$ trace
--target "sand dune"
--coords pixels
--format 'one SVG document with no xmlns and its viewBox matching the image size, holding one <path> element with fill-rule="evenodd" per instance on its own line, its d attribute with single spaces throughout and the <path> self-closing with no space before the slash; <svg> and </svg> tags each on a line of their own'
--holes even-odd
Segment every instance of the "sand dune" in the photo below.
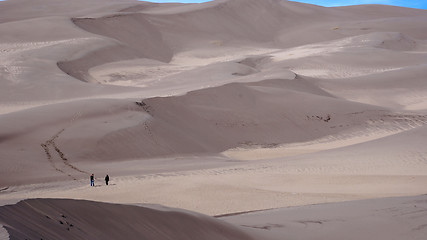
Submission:
<svg viewBox="0 0 427 240">
<path fill-rule="evenodd" d="M 409 197 L 359 201 L 334 204 L 313 205 L 311 206 L 272 210 L 264 212 L 245 213 L 222 218 L 229 222 L 243 226 L 246 229 L 252 230 L 253 234 L 257 234 L 261 235 L 263 239 L 297 239 L 301 238 L 308 239 L 360 239 L 361 237 L 367 239 L 424 239 L 426 232 L 426 225 L 422 223 L 427 217 L 425 212 L 426 202 L 426 195 L 416 197 Z"/>
<path fill-rule="evenodd" d="M 330 8 L 281 0 L 220 0 L 199 4 L 167 3 L 163 4 L 126 0 L 66 1 L 60 0 L 7 0 L 0 3 L 0 205 L 19 204 L 0 208 L 0 238 L 36 238 L 43 230 L 43 236 L 79 238 L 86 234 L 92 238 L 126 238 L 155 233 L 163 237 L 186 238 L 178 228 L 191 226 L 187 233 L 198 239 L 246 239 L 248 235 L 220 221 L 193 213 L 163 212 L 151 209 L 84 201 L 41 199 L 21 201 L 30 198 L 65 198 L 129 204 L 152 203 L 214 215 L 330 202 L 425 194 L 427 166 L 425 146 L 427 117 L 426 55 L 427 51 L 426 11 L 381 5 L 366 5 Z M 285 223 L 276 220 L 294 209 L 262 213 L 273 220 L 246 225 L 269 229 L 271 234 L 249 231 L 250 235 L 260 239 L 276 239 L 284 228 L 289 239 L 318 236 L 316 230 L 327 232 L 328 239 L 341 236 L 344 231 L 355 232 L 351 226 L 319 219 L 292 219 Z M 396 222 L 374 217 L 369 211 L 384 211 L 376 207 L 381 203 L 407 211 L 406 199 L 382 199 L 373 201 L 334 204 L 318 207 L 322 213 L 330 207 L 350 209 L 339 217 L 361 228 L 353 238 L 363 238 L 373 233 L 372 229 L 353 219 L 354 213 L 360 211 L 368 213 L 360 217 L 382 230 L 385 226 L 395 226 Z M 409 232 L 400 236 L 417 239 L 424 230 L 424 215 L 415 220 L 401 215 L 402 228 L 395 227 L 397 237 L 405 228 Z M 58 221 L 65 210 L 84 232 L 68 230 Z M 92 211 L 98 220 L 83 219 L 85 213 L 70 209 L 79 207 Z M 119 219 L 130 219 L 150 227 L 153 231 L 127 224 Z M 87 180 L 92 172 L 96 177 L 96 187 L 90 187 Z M 110 186 L 103 185 L 103 178 L 108 173 L 112 178 Z M 313 235 L 299 232 L 302 226 L 314 230 Z M 106 214 L 116 217 L 116 222 L 104 222 Z M 260 220 L 241 214 L 241 218 L 254 223 Z M 165 230 L 163 223 L 177 230 L 176 234 Z M 108 224 L 110 233 L 95 230 Z M 376 239 L 393 239 L 393 235 L 383 234 Z M 148 213 L 158 222 L 146 222 Z M 49 219 L 39 211 L 58 216 Z M 315 206 L 300 211 L 316 212 Z M 334 228 L 343 229 L 331 236 Z"/>
<path fill-rule="evenodd" d="M 79 27 L 89 32 L 100 35 L 109 37 L 119 42 L 114 46 L 100 49 L 85 56 L 84 60 L 80 59 L 69 62 L 59 62 L 58 65 L 63 71 L 81 80 L 92 81 L 86 76 L 79 74 L 79 72 L 85 72 L 92 67 L 108 62 L 112 62 L 122 60 L 142 58 L 146 58 L 168 62 L 172 59 L 172 50 L 163 42 L 161 34 L 142 14 L 133 14 L 131 15 L 116 15 L 97 18 L 75 18 L 71 20 Z"/>
<path fill-rule="evenodd" d="M 100 203 L 85 201 L 53 199 L 34 199 L 20 202 L 16 205 L 0 207 L 0 221 L 5 223 L 4 227 L 8 230 L 11 239 L 31 238 L 50 239 L 139 239 L 144 238 L 155 239 L 254 239 L 233 226 L 210 217 L 199 214 L 171 209 L 162 209 L 158 210 L 145 207 Z"/>
<path fill-rule="evenodd" d="M 24 170 L 23 167 L 14 167 L 20 162 L 30 158 L 43 164 L 43 168 L 49 168 L 49 159 L 58 157 L 46 152 L 46 145 L 50 139 L 54 139 L 56 145 L 71 163 L 85 160 L 98 161 L 116 161 L 120 160 L 189 154 L 213 154 L 237 147 L 274 147 L 284 143 L 308 141 L 360 126 L 367 121 L 377 121 L 392 113 L 377 107 L 343 101 L 333 97 L 308 81 L 299 78 L 291 80 L 268 80 L 258 83 L 236 83 L 189 93 L 183 96 L 143 99 L 143 107 L 130 100 L 96 100 L 59 104 L 5 116 L 0 119 L 5 124 L 14 123 L 14 127 L 2 130 L 3 142 L 3 153 L 8 155 L 9 167 Z M 46 122 L 46 114 L 54 111 L 58 112 L 54 118 Z M 323 106 L 312 106 L 310 102 L 323 101 Z M 298 112 L 293 109 L 295 103 L 300 105 Z M 28 123 L 28 114 L 33 119 Z M 67 109 L 61 113 L 58 109 Z M 382 121 L 388 122 L 387 116 Z M 12 172 L 6 171 L 4 176 Z"/>
</svg>

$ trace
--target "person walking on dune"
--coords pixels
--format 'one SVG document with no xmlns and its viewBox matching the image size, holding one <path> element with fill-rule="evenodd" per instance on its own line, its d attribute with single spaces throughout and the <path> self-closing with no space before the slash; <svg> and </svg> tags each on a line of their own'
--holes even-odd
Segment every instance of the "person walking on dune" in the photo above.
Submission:
<svg viewBox="0 0 427 240">
<path fill-rule="evenodd" d="M 108 173 L 105 178 L 105 182 L 107 186 L 108 185 L 109 179 Z"/>
<path fill-rule="evenodd" d="M 91 186 L 95 186 L 94 181 L 94 174 L 91 174 L 90 178 L 90 182 Z"/>
</svg>

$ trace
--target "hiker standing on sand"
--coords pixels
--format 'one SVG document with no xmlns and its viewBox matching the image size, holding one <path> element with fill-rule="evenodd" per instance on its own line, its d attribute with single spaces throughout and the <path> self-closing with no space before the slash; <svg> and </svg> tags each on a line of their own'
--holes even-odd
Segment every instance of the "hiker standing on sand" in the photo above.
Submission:
<svg viewBox="0 0 427 240">
<path fill-rule="evenodd" d="M 91 186 L 95 186 L 94 181 L 94 175 L 93 173 L 90 177 L 90 182 Z"/>
<path fill-rule="evenodd" d="M 108 185 L 109 179 L 108 173 L 105 178 L 105 182 L 107 186 Z"/>
</svg>

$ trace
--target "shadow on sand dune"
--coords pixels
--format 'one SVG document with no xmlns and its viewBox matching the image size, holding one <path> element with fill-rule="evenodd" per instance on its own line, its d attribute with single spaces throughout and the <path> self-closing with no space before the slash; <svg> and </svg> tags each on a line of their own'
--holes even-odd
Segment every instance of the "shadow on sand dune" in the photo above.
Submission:
<svg viewBox="0 0 427 240">
<path fill-rule="evenodd" d="M 180 211 L 171 209 L 167 210 L 157 210 L 149 208 L 125 205 L 112 204 L 79 200 L 57 199 L 32 199 L 22 201 L 14 205 L 0 207 L 0 221 L 8 231 L 11 239 L 88 239 L 94 240 L 99 239 L 154 239 L 159 240 L 164 239 L 187 240 L 191 239 L 216 240 L 232 239 L 237 240 L 248 240 L 254 239 L 232 225 L 205 215 L 189 212 Z"/>
</svg>

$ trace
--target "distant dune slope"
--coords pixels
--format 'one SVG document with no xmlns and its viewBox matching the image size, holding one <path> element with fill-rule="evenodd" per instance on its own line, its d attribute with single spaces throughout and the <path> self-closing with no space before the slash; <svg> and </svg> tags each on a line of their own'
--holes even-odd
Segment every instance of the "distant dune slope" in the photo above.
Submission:
<svg viewBox="0 0 427 240">
<path fill-rule="evenodd" d="M 63 71 L 80 80 L 91 81 L 87 73 L 90 68 L 104 63 L 137 58 L 147 58 L 166 62 L 170 61 L 174 53 L 190 48 L 211 47 L 213 42 L 218 42 L 222 44 L 228 42 L 243 41 L 247 44 L 262 43 L 272 44 L 285 19 L 287 9 L 280 6 L 277 1 L 258 1 L 244 2 L 233 0 L 229 1 L 218 1 L 196 5 L 166 5 L 162 7 L 146 9 L 145 4 L 141 5 L 141 13 L 132 11 L 138 6 L 132 8 L 126 13 L 126 8 L 119 13 L 102 17 L 86 18 L 73 18 L 72 21 L 79 27 L 89 32 L 117 40 L 117 44 L 100 50 L 90 51 L 84 56 L 70 61 L 61 61 L 57 64 Z M 259 9 L 263 14 L 259 15 Z"/>
<path fill-rule="evenodd" d="M 65 1 L 41 0 L 39 4 L 50 7 L 37 8 L 31 7 L 31 1 L 15 0 L 1 2 L 0 17 L 0 41 L 21 43 L 16 47 L 20 50 L 13 55 L 9 50 L 10 46 L 1 46 L 0 60 L 3 54 L 8 58 L 0 75 L 3 79 L 13 79 L 15 85 L 8 84 L 7 89 L 13 86 L 16 91 L 15 101 L 30 101 L 28 95 L 33 95 L 33 99 L 58 99 L 58 92 L 64 92 L 72 97 L 83 95 L 88 96 L 118 89 L 105 88 L 92 91 L 93 85 L 83 86 L 70 80 L 74 78 L 87 82 L 102 83 L 87 73 L 91 68 L 116 61 L 146 58 L 168 62 L 180 52 L 198 49 L 209 49 L 215 51 L 217 47 L 228 46 L 239 48 L 251 46 L 263 48 L 285 48 L 376 32 L 400 32 L 405 39 L 427 39 L 427 32 L 424 27 L 427 17 L 426 11 L 386 6 L 371 5 L 335 8 L 329 8 L 293 2 L 274 0 L 221 0 L 198 4 L 158 4 L 128 0 L 114 1 L 110 0 L 76 1 L 71 5 Z M 35 48 L 43 43 L 56 44 L 48 50 Z M 34 49 L 21 54 L 22 49 L 35 45 Z M 38 81 L 22 82 L 27 77 L 38 78 Z M 35 93 L 28 90 L 33 87 L 46 90 Z M 52 86 L 56 91 L 47 91 L 46 83 Z M 58 39 L 59 35 L 61 42 L 51 42 Z M 389 48 L 389 43 L 385 43 L 384 47 Z M 0 93 L 8 92 L 6 88 Z"/>
<path fill-rule="evenodd" d="M 104 63 L 130 59 L 147 58 L 165 62 L 169 62 L 172 57 L 172 52 L 169 46 L 165 44 L 159 31 L 141 14 L 122 14 L 97 18 L 72 18 L 73 23 L 85 30 L 93 33 L 109 37 L 117 41 L 117 45 L 102 48 L 88 54 L 84 58 L 66 62 L 59 62 L 58 65 L 64 72 L 82 80 L 90 81 L 87 75 L 84 75 L 90 68 Z"/>
<path fill-rule="evenodd" d="M 427 19 L 427 15 L 424 11 L 418 10 L 379 6 L 364 6 L 344 8 L 326 8 L 318 6 L 277 0 L 231 0 L 219 1 L 197 4 L 177 4 L 161 5 L 142 3 L 123 9 L 118 13 L 101 16 L 72 18 L 72 21 L 79 27 L 89 32 L 107 37 L 116 40 L 115 44 L 101 49 L 88 49 L 87 55 L 71 60 L 62 60 L 57 64 L 64 72 L 80 80 L 92 82 L 97 80 L 91 78 L 87 73 L 90 68 L 106 63 L 137 58 L 146 58 L 169 62 L 175 54 L 184 50 L 202 48 L 211 48 L 217 45 L 231 45 L 238 46 L 242 44 L 249 46 L 277 47 L 284 48 L 368 33 L 390 31 L 401 32 L 417 39 L 427 39 L 426 31 L 418 31 L 418 26 Z M 385 43 L 383 47 L 389 47 L 390 43 Z"/>
<path fill-rule="evenodd" d="M 0 148 L 8 167 L 1 170 L 5 182 L 13 181 L 18 182 L 38 178 L 51 178 L 60 175 L 77 177 L 85 173 L 85 169 L 74 169 L 74 164 L 80 161 L 114 161 L 175 155 L 217 153 L 236 147 L 273 147 L 286 143 L 309 141 L 353 128 L 364 128 L 368 122 L 395 121 L 392 112 L 379 107 L 346 101 L 332 96 L 318 87 L 312 82 L 299 77 L 295 79 L 275 79 L 252 83 L 233 83 L 222 86 L 195 91 L 182 96 L 148 98 L 138 103 L 130 99 L 118 100 L 89 100 L 58 104 L 0 116 L 0 123 L 12 127 L 0 130 Z M 38 169 L 43 172 L 49 169 L 49 175 L 37 176 Z M 28 171 L 24 178 L 19 176 Z"/>
<path fill-rule="evenodd" d="M 198 153 L 216 153 L 238 146 L 256 146 L 273 147 L 286 142 L 305 141 L 314 139 L 360 125 L 369 120 L 378 119 L 384 113 L 381 108 L 344 101 L 335 98 L 303 79 L 287 80 L 265 80 L 260 83 L 233 83 L 218 87 L 191 92 L 183 96 L 144 99 L 144 108 L 152 117 L 141 124 L 114 132 L 110 133 L 99 139 L 97 144 L 89 155 L 91 159 L 111 159 L 141 157 L 152 157 L 164 155 Z M 314 102 L 323 102 L 315 106 Z M 298 104 L 298 110 L 294 108 Z M 127 149 L 125 152 L 119 149 Z"/>
<path fill-rule="evenodd" d="M 30 0 L 14 0 L 10 1 L 4 1 L 0 2 L 1 13 L 0 16 L 0 24 L 10 22 L 54 16 L 71 16 L 89 14 L 87 13 L 116 11 L 120 9 L 132 6 L 136 4 L 138 0 L 93 0 L 89 2 L 85 0 L 74 0 L 72 5 L 69 1 L 47 0 L 37 0 L 37 6 L 33 5 L 34 1 Z"/>
<path fill-rule="evenodd" d="M 22 201 L 15 205 L 5 206 L 0 207 L 0 221 L 8 231 L 11 239 L 54 239 L 58 240 L 83 239 L 101 240 L 112 239 L 164 239 L 187 240 L 192 239 L 197 240 L 201 239 L 208 240 L 249 240 L 253 238 L 232 225 L 210 217 L 199 214 L 169 209 L 158 210 L 142 207 L 77 200 L 59 199 L 32 199 Z"/>
</svg>

